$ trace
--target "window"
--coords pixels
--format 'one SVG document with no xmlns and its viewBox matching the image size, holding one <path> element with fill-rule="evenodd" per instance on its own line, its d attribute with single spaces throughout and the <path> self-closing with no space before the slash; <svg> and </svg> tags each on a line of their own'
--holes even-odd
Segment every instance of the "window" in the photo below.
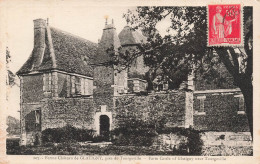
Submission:
<svg viewBox="0 0 260 164">
<path fill-rule="evenodd" d="M 51 73 L 45 73 L 43 76 L 44 86 L 43 87 L 43 91 L 46 92 L 51 92 L 51 82 L 52 78 L 51 77 Z"/>
<path fill-rule="evenodd" d="M 39 110 L 35 110 L 35 129 L 36 131 L 40 131 L 41 129 L 41 111 Z"/>
<path fill-rule="evenodd" d="M 245 114 L 245 107 L 244 98 L 242 94 L 240 95 L 235 95 L 234 97 L 238 99 L 237 106 L 237 114 Z"/>
<path fill-rule="evenodd" d="M 81 95 L 81 78 L 76 76 L 75 79 L 75 94 L 77 95 Z"/>
<path fill-rule="evenodd" d="M 134 83 L 133 90 L 135 92 L 140 92 L 140 90 L 139 81 L 137 80 L 133 80 L 133 85 Z"/>
<path fill-rule="evenodd" d="M 41 131 L 41 111 L 42 110 L 38 109 L 34 111 L 31 111 L 30 113 L 25 116 L 25 128 L 26 132 L 39 131 Z"/>
<path fill-rule="evenodd" d="M 200 115 L 205 115 L 206 113 L 205 112 L 205 108 L 204 108 L 206 96 L 197 96 L 197 98 L 199 101 L 199 108 L 196 112 L 195 110 L 195 114 Z"/>
<path fill-rule="evenodd" d="M 84 95 L 85 95 L 85 82 L 84 78 L 80 78 L 81 88 L 81 94 Z"/>
<path fill-rule="evenodd" d="M 88 83 L 88 79 L 84 79 L 85 82 L 84 85 L 85 83 L 84 88 L 85 92 L 84 93 L 85 95 L 89 95 L 88 87 L 89 87 Z"/>
<path fill-rule="evenodd" d="M 168 83 L 163 83 L 163 90 L 168 90 Z"/>
<path fill-rule="evenodd" d="M 92 88 L 93 90 L 93 81 L 92 79 L 88 79 L 81 76 L 82 77 L 76 76 L 69 75 L 71 76 L 67 77 L 67 78 L 70 83 L 71 84 L 66 84 L 70 87 L 67 88 L 70 89 L 70 95 L 67 97 L 75 95 L 79 96 L 84 95 L 92 95 L 93 93 Z"/>
<path fill-rule="evenodd" d="M 163 89 L 163 84 L 160 84 L 156 87 L 158 87 L 158 91 L 162 91 Z"/>
<path fill-rule="evenodd" d="M 199 99 L 200 103 L 199 113 L 200 112 L 204 112 L 204 99 Z"/>
<path fill-rule="evenodd" d="M 71 76 L 70 80 L 71 78 L 71 95 L 74 95 L 75 93 L 75 76 Z"/>
</svg>

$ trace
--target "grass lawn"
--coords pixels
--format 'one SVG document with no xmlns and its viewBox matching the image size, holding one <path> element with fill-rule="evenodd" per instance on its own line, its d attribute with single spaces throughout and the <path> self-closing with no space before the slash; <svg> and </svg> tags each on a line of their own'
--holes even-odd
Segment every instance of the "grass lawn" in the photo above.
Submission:
<svg viewBox="0 0 260 164">
<path fill-rule="evenodd" d="M 61 143 L 56 145 L 52 144 L 48 144 L 40 146 L 19 146 L 19 142 L 15 141 L 11 140 L 13 141 L 7 141 L 7 154 L 10 155 L 172 155 L 172 152 L 165 152 L 159 151 L 152 147 L 138 146 L 123 146 L 109 145 L 105 146 L 91 145 L 81 145 L 78 143 Z"/>
</svg>

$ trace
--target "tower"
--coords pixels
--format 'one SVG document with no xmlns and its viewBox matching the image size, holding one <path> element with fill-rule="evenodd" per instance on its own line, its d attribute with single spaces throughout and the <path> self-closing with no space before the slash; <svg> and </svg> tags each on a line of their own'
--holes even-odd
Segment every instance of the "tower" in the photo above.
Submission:
<svg viewBox="0 0 260 164">
<path fill-rule="evenodd" d="M 109 117 L 110 125 L 109 129 L 113 129 L 112 120 L 112 115 L 114 107 L 114 97 L 122 94 L 127 92 L 127 70 L 122 70 L 118 69 L 118 67 L 114 62 L 118 56 L 118 52 L 121 45 L 120 41 L 117 34 L 113 21 L 110 25 L 106 23 L 103 32 L 102 36 L 98 44 L 97 54 L 95 58 L 94 65 L 94 75 L 93 77 L 95 89 L 93 91 L 93 98 L 97 112 L 95 116 L 95 122 L 97 129 L 98 134 L 101 134 L 100 124 L 101 116 L 105 115 Z"/>
</svg>

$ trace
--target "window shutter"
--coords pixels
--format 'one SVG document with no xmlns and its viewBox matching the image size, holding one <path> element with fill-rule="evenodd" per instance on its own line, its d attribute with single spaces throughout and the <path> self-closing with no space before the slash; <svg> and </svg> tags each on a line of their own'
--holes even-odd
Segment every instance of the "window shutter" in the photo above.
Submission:
<svg viewBox="0 0 260 164">
<path fill-rule="evenodd" d="M 67 80 L 66 78 L 67 84 L 66 83 L 67 91 L 67 97 L 70 97 L 71 92 L 70 94 L 71 90 L 71 80 L 70 75 L 67 75 Z"/>
<path fill-rule="evenodd" d="M 75 76 L 71 76 L 71 94 L 74 95 L 75 93 Z"/>
<path fill-rule="evenodd" d="M 88 79 L 84 79 L 85 83 L 84 90 L 85 88 L 85 95 L 89 95 L 88 88 L 89 90 L 88 86 L 89 88 L 88 83 Z"/>
<path fill-rule="evenodd" d="M 48 84 L 48 90 L 46 91 L 50 92 L 51 90 L 51 85 L 52 80 L 51 76 L 52 78 L 51 73 L 49 73 Z"/>
<path fill-rule="evenodd" d="M 81 95 L 85 95 L 85 88 L 84 90 L 85 84 L 84 86 L 85 82 L 84 78 L 80 78 L 81 88 Z"/>
</svg>

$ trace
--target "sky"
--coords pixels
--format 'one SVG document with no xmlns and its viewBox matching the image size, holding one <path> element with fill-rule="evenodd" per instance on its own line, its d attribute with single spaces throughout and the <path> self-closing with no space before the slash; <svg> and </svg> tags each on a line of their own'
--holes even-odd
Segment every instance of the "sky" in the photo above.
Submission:
<svg viewBox="0 0 260 164">
<path fill-rule="evenodd" d="M 69 32 L 96 43 L 101 37 L 105 22 L 105 17 L 108 16 L 108 24 L 113 20 L 118 34 L 127 23 L 123 17 L 123 13 L 126 13 L 128 9 L 133 10 L 134 6 L 129 7 L 125 6 L 90 6 L 73 3 L 70 5 L 60 5 L 49 3 L 30 4 L 30 3 L 22 4 L 24 3 L 13 4 L 7 5 L 5 12 L 5 17 L 4 17 L 6 33 L 6 44 L 9 49 L 11 57 L 10 70 L 14 73 L 18 71 L 28 58 L 33 49 L 33 37 L 34 33 L 33 26 L 33 20 L 40 18 L 46 19 L 48 18 L 50 26 Z M 10 89 L 8 107 L 6 114 L 14 117 L 19 118 L 20 98 L 20 90 L 18 86 L 15 86 Z M 163 30 L 162 34 L 167 30 L 163 28 L 169 25 L 169 20 L 159 23 L 158 28 Z M 17 76 L 17 81 L 19 84 L 19 80 Z"/>
</svg>

